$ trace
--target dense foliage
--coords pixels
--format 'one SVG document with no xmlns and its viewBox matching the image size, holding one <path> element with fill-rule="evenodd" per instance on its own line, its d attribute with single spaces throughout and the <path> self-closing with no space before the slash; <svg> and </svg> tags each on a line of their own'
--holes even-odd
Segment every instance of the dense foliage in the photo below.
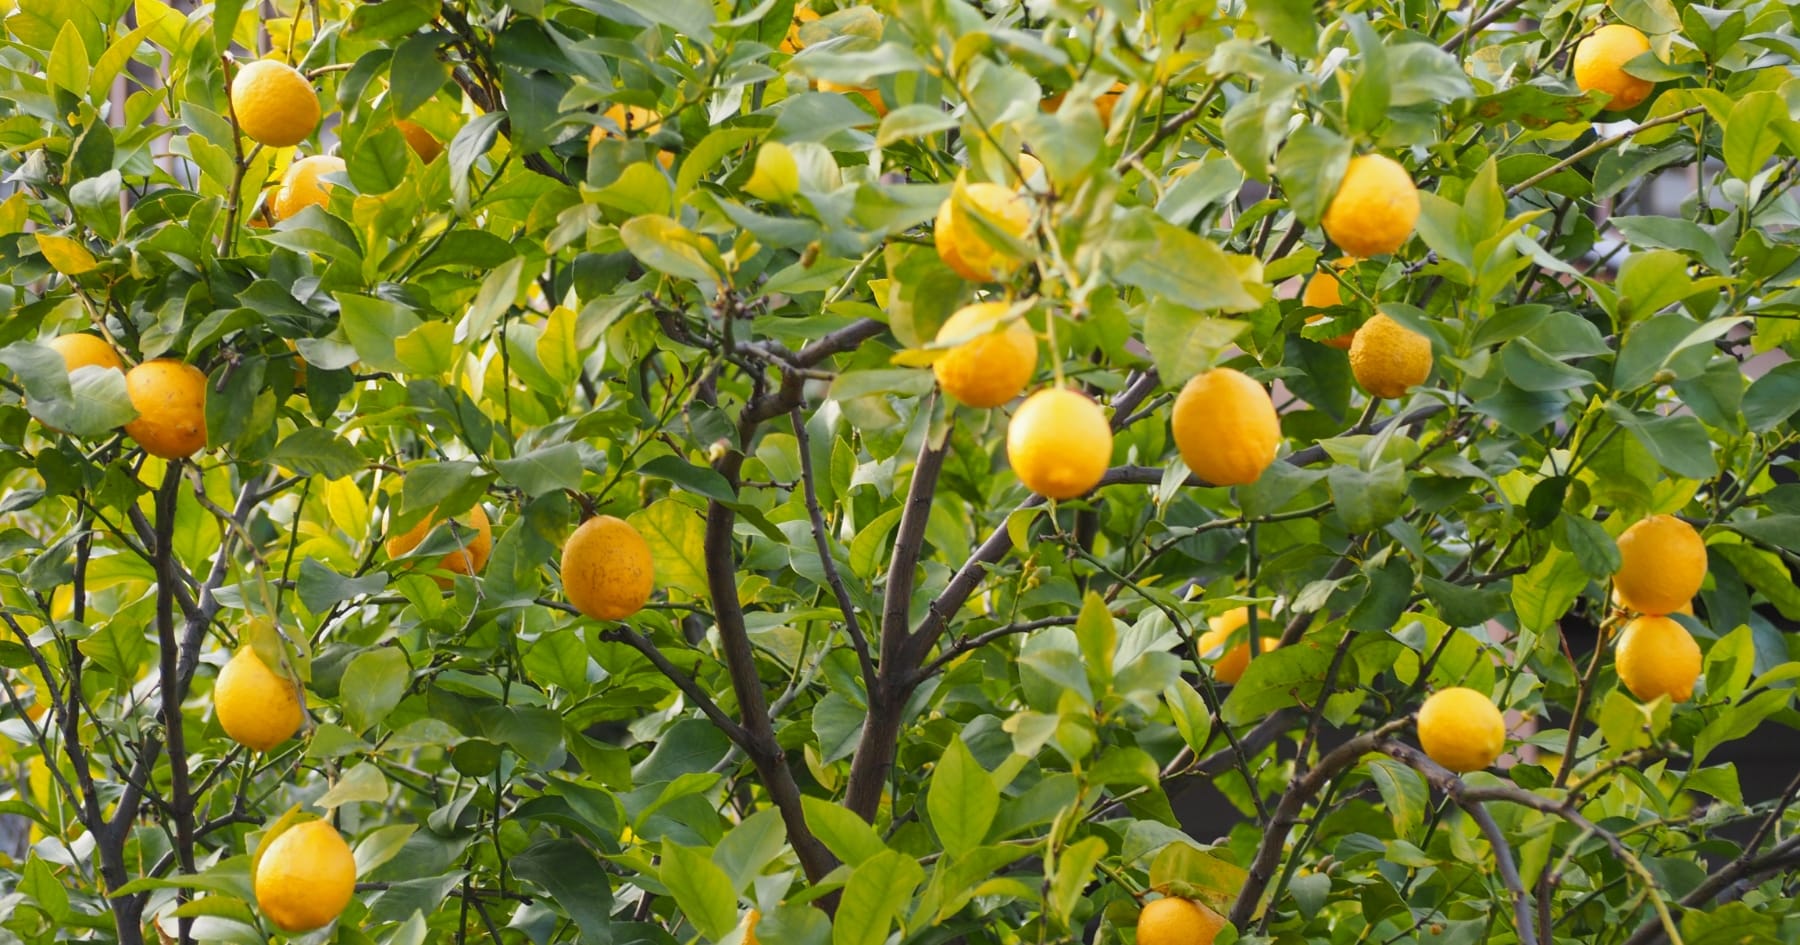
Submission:
<svg viewBox="0 0 1800 945">
<path fill-rule="evenodd" d="M 1778 354 L 1800 346 L 1800 9 L 1781 0 L 1321 4 L 1292 0 L 890 2 L 646 0 L 224 0 L 189 11 L 159 0 L 15 0 L 0 51 L 0 295 L 1 602 L 0 814 L 30 819 L 30 851 L 0 861 L 0 941 L 261 941 L 278 934 L 252 892 L 252 861 L 278 827 L 322 813 L 354 846 L 359 885 L 342 919 L 307 941 L 849 944 L 1127 940 L 1147 896 L 1191 896 L 1232 919 L 1220 942 L 1794 942 L 1795 795 L 1750 805 L 1718 749 L 1767 723 L 1793 726 L 1800 489 L 1789 480 L 1800 374 Z M 1115 435 L 1098 490 L 1051 503 L 1029 493 L 1005 459 L 1009 408 L 960 407 L 935 391 L 938 326 L 975 299 L 1014 301 L 1041 343 L 1032 387 L 1078 387 L 1103 405 Z M 1624 528 L 1655 512 L 1681 516 L 1705 537 L 1708 581 L 1684 627 L 1705 653 L 1693 699 L 1639 701 L 1617 683 L 1610 639 L 1591 651 L 1562 627 L 1619 627 L 1608 600 Z M 1190 477 L 1170 433 L 1171 403 L 1188 378 L 1225 363 L 1276 389 L 1282 457 L 1250 484 L 1224 489 Z M 166 356 L 205 370 L 205 450 L 161 460 L 117 428 L 139 415 L 121 372 L 67 364 L 42 342 L 77 330 L 107 337 L 131 364 Z M 579 616 L 560 586 L 564 536 L 594 513 L 627 519 L 649 544 L 657 596 L 623 622 Z M 1355 153 L 1396 158 L 1422 191 L 1416 235 L 1396 252 L 1349 262 L 1318 227 Z M 259 753 L 229 739 L 215 713 L 214 680 L 239 646 L 304 679 L 309 721 L 300 736 Z M 1410 721 L 1428 692 L 1470 687 L 1508 711 L 1508 758 L 1460 777 L 1420 754 Z M 244 137 L 226 88 L 261 56 L 294 63 L 317 88 L 324 122 L 294 149 Z M 1334 340 L 1377 313 L 1431 341 L 1431 378 L 1396 400 L 1364 395 Z M 1615 21 L 1651 37 L 1626 71 L 1655 89 L 1624 113 L 1569 78 L 1574 44 Z M 472 530 L 440 527 L 404 555 L 385 540 L 481 504 L 492 523 L 491 555 L 476 575 L 430 573 Z M 1005 284 L 965 281 L 933 245 L 947 197 L 982 251 L 1023 260 Z M 1249 606 L 1247 633 L 1280 635 L 1228 686 L 1197 639 L 1212 618 Z M 1225 838 L 1185 835 L 1169 797 L 1202 778 L 1225 794 L 1241 821 Z M 1685 166 L 1699 183 L 1674 217 L 1631 211 L 1646 179 Z M 982 181 L 1025 191 L 1030 225 L 1017 237 L 967 196 Z M 322 152 L 323 205 L 276 209 L 288 165 Z M 1313 272 L 1338 273 L 1342 305 L 1307 305 L 1296 289 Z"/>
</svg>

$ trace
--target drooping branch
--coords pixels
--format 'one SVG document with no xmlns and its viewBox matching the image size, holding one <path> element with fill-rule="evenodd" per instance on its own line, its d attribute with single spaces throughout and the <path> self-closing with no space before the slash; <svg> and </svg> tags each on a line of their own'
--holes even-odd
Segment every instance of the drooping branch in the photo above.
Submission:
<svg viewBox="0 0 1800 945">
<path fill-rule="evenodd" d="M 832 553 L 822 510 L 817 495 L 816 477 L 810 451 L 810 438 L 800 411 L 796 409 L 790 413 L 800 459 L 802 488 L 816 547 L 827 583 L 834 593 L 844 620 L 846 631 L 856 652 L 865 687 L 872 691 L 876 683 L 876 672 L 869 644 L 856 613 L 855 603 L 838 569 Z"/>
<path fill-rule="evenodd" d="M 623 643 L 638 651 L 664 676 L 674 683 L 687 699 L 733 742 L 748 753 L 751 745 L 751 736 L 743 727 L 729 717 L 707 693 L 685 672 L 678 667 L 647 637 L 624 625 L 619 625 L 602 630 L 600 638 L 613 642 Z"/>
</svg>

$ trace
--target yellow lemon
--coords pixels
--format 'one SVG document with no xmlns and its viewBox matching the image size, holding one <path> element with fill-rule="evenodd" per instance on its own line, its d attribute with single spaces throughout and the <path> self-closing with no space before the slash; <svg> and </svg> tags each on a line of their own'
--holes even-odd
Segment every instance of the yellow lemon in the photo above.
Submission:
<svg viewBox="0 0 1800 945">
<path fill-rule="evenodd" d="M 1377 314 L 1364 323 L 1355 333 L 1348 353 L 1354 379 L 1366 391 L 1377 398 L 1397 398 L 1427 379 L 1433 364 L 1431 343 L 1429 339 L 1383 314 Z"/>
<path fill-rule="evenodd" d="M 335 920 L 349 903 L 354 891 L 356 867 L 352 851 L 337 830 L 325 821 L 311 821 L 288 828 L 271 842 L 256 866 L 253 885 L 258 905 L 271 922 L 287 932 L 302 932 L 320 928 Z"/>
<path fill-rule="evenodd" d="M 124 431 L 149 454 L 165 459 L 181 459 L 192 455 L 206 446 L 207 434 L 205 415 L 207 376 L 196 367 L 170 359 L 156 359 L 141 363 L 126 373 L 126 383 L 129 399 L 138 416 L 124 426 Z"/>
<path fill-rule="evenodd" d="M 1485 769 L 1495 761 L 1504 749 L 1506 734 L 1503 716 L 1488 695 L 1468 688 L 1454 687 L 1436 692 L 1425 701 L 1418 714 L 1417 727 L 1421 746 L 1433 760 L 1452 771 L 1467 772 Z"/>
<path fill-rule="evenodd" d="M 1189 380 L 1178 395 L 1171 416 L 1172 433 L 1184 462 L 1201 480 L 1217 486 L 1243 485 L 1255 482 L 1275 458 L 1281 438 L 1279 417 L 1267 392 L 1257 381 L 1231 368 L 1215 368 Z"/>
<path fill-rule="evenodd" d="M 1304 306 L 1314 308 L 1334 308 L 1345 304 L 1339 279 L 1332 272 L 1321 270 L 1313 274 L 1304 285 L 1300 299 Z M 1353 331 L 1320 340 L 1325 345 L 1347 351 L 1351 346 L 1355 335 Z M 1356 260 L 1351 257 L 1341 257 L 1333 263 L 1333 267 L 1341 271 L 1355 264 Z M 1312 324 L 1329 317 L 1321 313 L 1307 317 L 1307 323 Z"/>
<path fill-rule="evenodd" d="M 1624 111 L 1632 109 L 1646 99 L 1654 89 L 1654 83 L 1629 74 L 1623 68 L 1629 61 L 1650 50 L 1649 39 L 1640 31 L 1625 24 L 1610 24 L 1600 28 L 1577 44 L 1572 62 L 1575 84 L 1583 91 L 1601 91 L 1611 96 L 1604 108 L 1611 111 Z"/>
<path fill-rule="evenodd" d="M 662 127 L 662 116 L 656 112 L 639 106 L 615 103 L 602 114 L 624 133 L 623 138 L 634 139 L 654 134 Z M 594 125 L 589 134 L 588 145 L 590 150 L 603 140 L 621 137 L 619 131 L 604 125 Z M 666 169 L 671 168 L 675 158 L 674 154 L 667 150 L 659 150 L 657 156 L 659 163 Z"/>
<path fill-rule="evenodd" d="M 1136 929 L 1136 945 L 1210 945 L 1227 923 L 1223 917 L 1200 903 L 1183 898 L 1165 897 L 1146 903 L 1140 912 Z"/>
<path fill-rule="evenodd" d="M 932 366 L 943 391 L 963 404 L 978 408 L 996 407 L 1015 398 L 1030 380 L 1035 370 L 1037 358 L 1037 339 L 1022 317 L 998 325 L 1014 308 L 1006 302 L 982 302 L 959 309 L 941 327 L 936 337 L 940 343 L 963 337 L 968 339 L 942 355 Z"/>
<path fill-rule="evenodd" d="M 937 251 L 944 262 L 965 279 L 980 282 L 1007 280 L 1017 271 L 1022 261 L 1005 250 L 991 245 L 983 236 L 968 211 L 951 198 L 944 201 L 936 217 L 934 240 Z M 966 185 L 963 189 L 968 201 L 1002 231 L 1022 240 L 1030 225 L 1030 209 L 1027 200 L 1017 192 L 1001 185 L 983 182 Z"/>
<path fill-rule="evenodd" d="M 117 351 L 104 339 L 90 333 L 73 333 L 49 339 L 45 344 L 62 355 L 67 371 L 72 372 L 80 367 L 95 366 L 123 371 L 125 366 Z"/>
<path fill-rule="evenodd" d="M 1614 587 L 1620 601 L 1627 609 L 1649 615 L 1664 615 L 1676 612 L 1699 592 L 1707 572 L 1707 555 L 1704 541 L 1691 525 L 1670 515 L 1654 515 L 1635 523 L 1618 537 L 1621 565 L 1614 576 Z"/>
<path fill-rule="evenodd" d="M 480 504 L 476 504 L 461 516 L 453 517 L 449 520 L 463 527 L 459 532 L 464 544 L 425 566 L 434 569 L 443 569 L 457 574 L 472 575 L 479 573 L 485 565 L 491 551 L 492 537 L 490 520 Z M 400 558 L 420 545 L 442 520 L 429 518 L 421 521 L 408 531 L 398 536 L 390 537 L 386 543 L 386 550 L 390 558 Z M 439 584 L 448 586 L 449 582 L 440 578 Z"/>
<path fill-rule="evenodd" d="M 443 143 L 422 126 L 415 122 L 405 119 L 400 119 L 395 122 L 395 127 L 401 134 L 409 147 L 420 159 L 422 163 L 429 164 L 443 151 Z"/>
<path fill-rule="evenodd" d="M 1364 258 L 1396 251 L 1411 237 L 1420 209 L 1418 193 L 1410 176 L 1403 166 L 1387 156 L 1370 154 L 1351 158 L 1341 183 L 1322 218 L 1322 226 L 1335 245 L 1350 255 Z"/>
<path fill-rule="evenodd" d="M 1622 611 L 1630 611 L 1634 609 L 1625 605 L 1619 589 L 1615 584 L 1610 595 L 1610 600 L 1614 609 Z M 1695 616 L 1691 598 L 1669 613 L 1689 616 Z"/>
<path fill-rule="evenodd" d="M 329 191 L 335 185 L 323 179 L 325 175 L 345 172 L 345 162 L 337 156 L 314 155 L 292 162 L 284 174 L 281 183 L 268 207 L 271 218 L 277 222 L 290 218 L 309 206 L 327 207 L 329 203 Z"/>
<path fill-rule="evenodd" d="M 1114 113 L 1127 88 L 1124 82 L 1118 81 L 1109 90 L 1095 97 L 1094 103 L 1103 126 L 1110 127 Z M 1043 111 L 1057 114 L 1069 94 L 1065 91 L 1056 93 L 1045 98 L 1041 105 Z"/>
<path fill-rule="evenodd" d="M 1046 388 L 1031 395 L 1021 404 L 1008 426 L 1007 445 L 1009 464 L 1027 488 L 1050 499 L 1069 499 L 1085 494 L 1098 485 L 1110 462 L 1114 437 L 1103 409 L 1085 394 L 1064 388 Z"/>
<path fill-rule="evenodd" d="M 590 519 L 579 526 L 566 541 L 561 558 L 561 575 L 565 593 L 571 603 L 585 615 L 595 619 L 620 620 L 630 616 L 642 608 L 652 593 L 654 582 L 653 564 L 649 547 L 638 531 L 630 523 L 612 516 L 602 515 Z"/>
<path fill-rule="evenodd" d="M 213 692 L 213 703 L 220 725 L 233 740 L 256 751 L 266 751 L 291 738 L 304 722 L 300 693 L 291 680 L 271 670 L 257 655 L 251 646 L 243 646 L 219 673 Z"/>
<path fill-rule="evenodd" d="M 1667 616 L 1640 616 L 1627 623 L 1617 643 L 1615 666 L 1621 681 L 1632 694 L 1644 702 L 1666 695 L 1675 703 L 1689 701 L 1702 667 L 1702 656 L 1698 645 L 1686 629 Z"/>
<path fill-rule="evenodd" d="M 856 86 L 821 79 L 816 82 L 817 91 L 859 96 L 868 103 L 878 117 L 885 116 L 889 110 L 877 88 Z"/>
<path fill-rule="evenodd" d="M 780 49 L 784 54 L 792 55 L 798 53 L 805 45 L 801 38 L 800 33 L 802 26 L 806 23 L 819 20 L 820 14 L 806 6 L 796 5 L 793 12 L 792 21 L 786 36 L 780 44 Z"/>
<path fill-rule="evenodd" d="M 1239 607 L 1208 619 L 1208 630 L 1196 639 L 1196 647 L 1203 655 L 1228 644 L 1234 635 L 1248 625 L 1250 611 L 1248 607 Z M 1211 662 L 1214 677 L 1225 684 L 1234 685 L 1240 680 L 1251 660 L 1250 642 L 1246 639 L 1228 648 Z M 1258 636 L 1258 652 L 1265 653 L 1277 647 L 1279 640 L 1266 636 Z M 1259 621 L 1268 621 L 1271 615 L 1258 610 Z"/>
<path fill-rule="evenodd" d="M 241 129 L 251 139 L 269 147 L 287 147 L 300 143 L 317 128 L 322 113 L 317 93 L 304 75 L 284 62 L 264 59 L 249 63 L 238 70 L 230 88 L 230 103 Z"/>
</svg>

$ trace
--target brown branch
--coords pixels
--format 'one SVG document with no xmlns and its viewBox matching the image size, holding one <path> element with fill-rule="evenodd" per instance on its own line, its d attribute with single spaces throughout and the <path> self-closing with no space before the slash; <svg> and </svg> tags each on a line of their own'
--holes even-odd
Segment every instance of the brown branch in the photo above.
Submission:
<svg viewBox="0 0 1800 945">
<path fill-rule="evenodd" d="M 832 554 L 821 507 L 817 497 L 816 478 L 810 450 L 810 438 L 800 411 L 796 409 L 790 413 L 800 459 L 803 494 L 822 568 L 828 585 L 833 591 L 844 619 L 846 630 L 857 656 L 865 687 L 873 692 L 877 678 L 869 644 L 856 614 L 856 607 Z"/>
<path fill-rule="evenodd" d="M 1637 134 L 1652 128 L 1680 121 L 1705 111 L 1705 106 L 1694 106 L 1683 110 L 1646 121 L 1632 128 L 1591 144 L 1535 174 L 1506 191 L 1506 197 L 1512 198 L 1560 172 L 1589 157 L 1628 141 Z"/>
<path fill-rule="evenodd" d="M 707 693 L 686 673 L 678 667 L 647 637 L 623 624 L 602 630 L 601 639 L 628 645 L 647 658 L 658 671 L 676 685 L 686 698 L 703 712 L 730 740 L 749 753 L 752 738 L 743 727 L 729 717 Z"/>
</svg>

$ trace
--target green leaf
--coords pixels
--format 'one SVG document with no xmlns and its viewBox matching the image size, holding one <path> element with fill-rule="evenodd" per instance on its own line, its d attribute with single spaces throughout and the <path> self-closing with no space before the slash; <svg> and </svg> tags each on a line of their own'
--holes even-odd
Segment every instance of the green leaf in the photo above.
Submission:
<svg viewBox="0 0 1800 945">
<path fill-rule="evenodd" d="M 565 838 L 542 840 L 511 858 L 507 865 L 519 878 L 544 888 L 580 929 L 582 941 L 606 944 L 614 941 L 611 919 L 613 898 L 607 871 L 595 856 L 579 840 Z"/>
<path fill-rule="evenodd" d="M 331 810 L 350 803 L 379 803 L 385 801 L 389 792 L 389 783 L 376 765 L 364 761 L 346 771 L 326 793 L 312 803 L 320 809 Z"/>
<path fill-rule="evenodd" d="M 878 834 L 862 819 L 839 804 L 805 795 L 802 800 L 806 822 L 817 838 L 838 858 L 852 867 L 857 867 L 876 857 L 890 852 Z"/>
<path fill-rule="evenodd" d="M 704 560 L 705 525 L 703 516 L 688 504 L 666 497 L 629 516 L 629 521 L 643 536 L 650 549 L 654 572 L 659 585 L 684 592 L 694 599 L 703 599 L 708 594 Z"/>
<path fill-rule="evenodd" d="M 1552 547 L 1523 574 L 1514 579 L 1511 597 L 1521 628 L 1540 633 L 1550 632 L 1588 584 L 1589 578 L 1573 554 Z"/>
<path fill-rule="evenodd" d="M 1360 533 L 1371 531 L 1398 516 L 1405 496 L 1405 470 L 1399 462 L 1387 462 L 1366 471 L 1347 466 L 1333 466 L 1326 475 L 1337 511 L 1349 532 Z"/>
<path fill-rule="evenodd" d="M 39 907 L 54 922 L 66 922 L 70 914 L 70 903 L 67 891 L 46 862 L 33 853 L 28 857 L 16 890 Z"/>
<path fill-rule="evenodd" d="M 737 897 L 729 877 L 705 853 L 665 842 L 659 878 L 669 889 L 682 913 L 703 936 L 714 941 L 724 938 L 737 925 Z"/>
<path fill-rule="evenodd" d="M 398 855 L 404 848 L 406 842 L 417 829 L 417 824 L 396 824 L 376 828 L 358 842 L 354 850 L 357 877 L 366 876 Z"/>
<path fill-rule="evenodd" d="M 410 33 L 429 24 L 436 18 L 440 5 L 438 0 L 382 0 L 377 3 L 366 3 L 358 6 L 352 11 L 346 33 L 359 39 L 379 42 L 391 40 Z"/>
<path fill-rule="evenodd" d="M 1362 15 L 1354 13 L 1341 17 L 1354 41 L 1360 64 L 1352 76 L 1346 110 L 1347 125 L 1358 132 L 1371 132 L 1386 122 L 1394 84 L 1387 63 L 1386 49 L 1380 38 Z"/>
<path fill-rule="evenodd" d="M 1683 254 L 1667 250 L 1652 250 L 1630 255 L 1621 266 L 1617 282 L 1621 301 L 1619 315 L 1620 324 L 1645 318 L 1695 292 L 1693 279 L 1687 275 L 1688 260 Z"/>
<path fill-rule="evenodd" d="M 1778 915 L 1754 908 L 1742 902 L 1731 902 L 1713 909 L 1690 909 L 1681 913 L 1680 928 L 1683 942 L 1687 945 L 1780 945 L 1785 941 Z"/>
<path fill-rule="evenodd" d="M 523 660 L 526 671 L 533 679 L 578 692 L 587 686 L 589 662 L 588 653 L 578 633 L 565 630 L 543 634 L 524 651 Z"/>
<path fill-rule="evenodd" d="M 833 692 L 827 694 L 813 706 L 812 727 L 818 741 L 818 749 L 821 761 L 828 764 L 850 757 L 860 743 L 869 711 L 841 693 Z"/>
<path fill-rule="evenodd" d="M 1146 207 L 1129 213 L 1116 230 L 1116 238 L 1106 244 L 1106 251 L 1114 263 L 1116 279 L 1189 308 L 1242 313 L 1259 308 L 1263 301 L 1251 293 L 1234 259 L 1215 244 L 1187 230 L 1165 223 Z"/>
<path fill-rule="evenodd" d="M 368 462 L 351 443 L 324 427 L 302 427 L 283 439 L 269 456 L 270 461 L 293 469 L 305 475 L 317 475 L 333 481 L 346 478 L 362 470 Z"/>
<path fill-rule="evenodd" d="M 833 925 L 832 945 L 881 945 L 888 938 L 893 922 L 909 904 L 913 891 L 924 880 L 924 870 L 911 854 L 890 850 L 869 858 L 857 866 L 843 889 Z"/>
<path fill-rule="evenodd" d="M 355 732 L 363 732 L 384 719 L 399 703 L 411 682 L 411 669 L 404 651 L 396 647 L 384 646 L 365 651 L 350 662 L 344 673 L 340 688 L 345 726 Z"/>
<path fill-rule="evenodd" d="M 999 788 L 992 775 L 979 764 L 961 738 L 956 737 L 945 750 L 932 774 L 927 794 L 926 805 L 934 831 L 950 856 L 959 857 L 983 842 L 998 810 L 1000 799 Z"/>
<path fill-rule="evenodd" d="M 1197 753 L 1204 751 L 1210 739 L 1212 720 L 1211 714 L 1199 693 L 1184 680 L 1178 680 L 1165 689 L 1164 696 L 1169 706 L 1177 729 L 1190 749 Z"/>
<path fill-rule="evenodd" d="M 1243 675 L 1222 704 L 1220 714 L 1221 721 L 1231 725 L 1243 725 L 1260 719 L 1279 709 L 1312 701 L 1320 690 L 1332 653 L 1313 642 L 1304 640 L 1294 645 L 1277 649 L 1251 659 Z"/>
<path fill-rule="evenodd" d="M 688 491 L 706 498 L 732 504 L 738 499 L 726 479 L 713 469 L 693 464 L 676 455 L 662 455 L 638 467 L 637 472 L 641 475 L 670 481 Z"/>
<path fill-rule="evenodd" d="M 643 215 L 626 222 L 620 229 L 620 235 L 627 249 L 643 264 L 664 274 L 698 283 L 710 294 L 710 288 L 723 282 L 723 266 L 713 245 L 667 216 Z"/>
<path fill-rule="evenodd" d="M 1196 899 L 1220 914 L 1228 913 L 1248 878 L 1247 871 L 1216 853 L 1201 849 L 1186 842 L 1177 841 L 1164 846 L 1152 862 L 1147 874 L 1150 888 L 1167 895 Z"/>
<path fill-rule="evenodd" d="M 1095 836 L 1089 836 L 1064 848 L 1056 859 L 1055 872 L 1051 879 L 1049 899 L 1053 914 L 1060 925 L 1067 928 L 1084 891 L 1089 885 L 1098 864 L 1108 851 L 1108 845 L 1105 839 Z"/>
<path fill-rule="evenodd" d="M 1562 516 L 1565 537 L 1578 563 L 1589 576 L 1599 581 L 1605 581 L 1620 568 L 1620 554 L 1616 542 L 1598 522 L 1578 513 L 1568 512 Z"/>
<path fill-rule="evenodd" d="M 404 373 L 407 367 L 397 358 L 395 340 L 419 327 L 423 322 L 412 309 L 388 300 L 344 292 L 335 295 L 341 310 L 341 327 L 362 361 L 375 370 Z"/>
<path fill-rule="evenodd" d="M 91 73 L 89 55 L 79 29 L 73 21 L 64 21 L 49 56 L 45 77 L 53 87 L 65 90 L 78 98 L 83 98 L 87 95 Z"/>
<path fill-rule="evenodd" d="M 733 890 L 744 890 L 772 862 L 781 856 L 786 846 L 787 832 L 780 810 L 768 807 L 744 819 L 729 831 L 713 850 L 712 859 L 730 877 Z"/>
<path fill-rule="evenodd" d="M 1104 599 L 1096 592 L 1090 591 L 1085 595 L 1074 629 L 1092 692 L 1103 693 L 1111 689 L 1114 675 L 1114 655 L 1117 648 L 1117 631 L 1114 619 Z"/>
<path fill-rule="evenodd" d="M 1318 44 L 1318 28 L 1312 3 L 1307 0 L 1248 0 L 1246 5 L 1257 26 L 1280 46 L 1303 61 L 1311 58 Z"/>
<path fill-rule="evenodd" d="M 1296 130 L 1282 147 L 1276 158 L 1276 174 L 1296 216 L 1306 225 L 1316 225 L 1321 219 L 1339 187 L 1352 154 L 1352 144 L 1348 139 L 1322 126 L 1307 124 Z"/>
<path fill-rule="evenodd" d="M 374 571 L 360 578 L 348 577 L 337 573 L 310 556 L 301 560 L 296 590 L 302 604 L 313 614 L 322 614 L 338 603 L 358 597 L 377 593 L 386 587 L 388 578 L 384 572 Z"/>
<path fill-rule="evenodd" d="M 1751 383 L 1744 393 L 1741 408 L 1746 423 L 1752 432 L 1765 433 L 1778 427 L 1800 410 L 1800 362 L 1785 362 L 1774 367 Z"/>
<path fill-rule="evenodd" d="M 450 65 L 438 56 L 437 51 L 444 41 L 444 37 L 434 32 L 411 37 L 396 47 L 390 69 L 392 106 L 396 117 L 406 118 L 434 96 L 450 78 Z M 457 138 L 461 139 L 469 128 L 482 123 L 478 120 L 458 132 Z M 491 129 L 480 129 L 474 132 L 475 136 L 491 135 Z M 456 159 L 453 152 L 452 169 L 456 168 Z M 504 113 L 489 113 L 505 119 Z M 464 163 L 464 174 L 468 165 Z"/>
<path fill-rule="evenodd" d="M 1791 122 L 1786 103 L 1778 93 L 1771 91 L 1755 91 L 1738 98 L 1725 124 L 1722 153 L 1727 170 L 1739 180 L 1749 181 L 1761 171 L 1782 143 L 1782 136 L 1776 127 L 1781 123 Z"/>
<path fill-rule="evenodd" d="M 558 491 L 580 489 L 582 470 L 580 452 L 574 444 L 565 442 L 539 447 L 511 459 L 495 460 L 493 464 L 502 481 L 519 488 L 528 496 L 534 497 Z"/>
<path fill-rule="evenodd" d="M 620 6 L 642 17 L 652 23 L 672 28 L 676 32 L 703 44 L 711 42 L 714 13 L 712 4 L 704 0 L 611 0 Z"/>
<path fill-rule="evenodd" d="M 1621 232 L 1633 246 L 1685 251 L 1694 255 L 1715 272 L 1727 275 L 1731 270 L 1730 260 L 1717 239 L 1692 221 L 1672 216 L 1620 216 L 1610 218 L 1609 223 Z"/>
<path fill-rule="evenodd" d="M 1608 415 L 1637 439 L 1664 468 L 1677 475 L 1692 479 L 1708 479 L 1717 474 L 1718 463 L 1713 454 L 1711 441 L 1703 425 L 1692 416 L 1649 417 L 1634 413 L 1614 401 L 1607 406 Z"/>
</svg>

